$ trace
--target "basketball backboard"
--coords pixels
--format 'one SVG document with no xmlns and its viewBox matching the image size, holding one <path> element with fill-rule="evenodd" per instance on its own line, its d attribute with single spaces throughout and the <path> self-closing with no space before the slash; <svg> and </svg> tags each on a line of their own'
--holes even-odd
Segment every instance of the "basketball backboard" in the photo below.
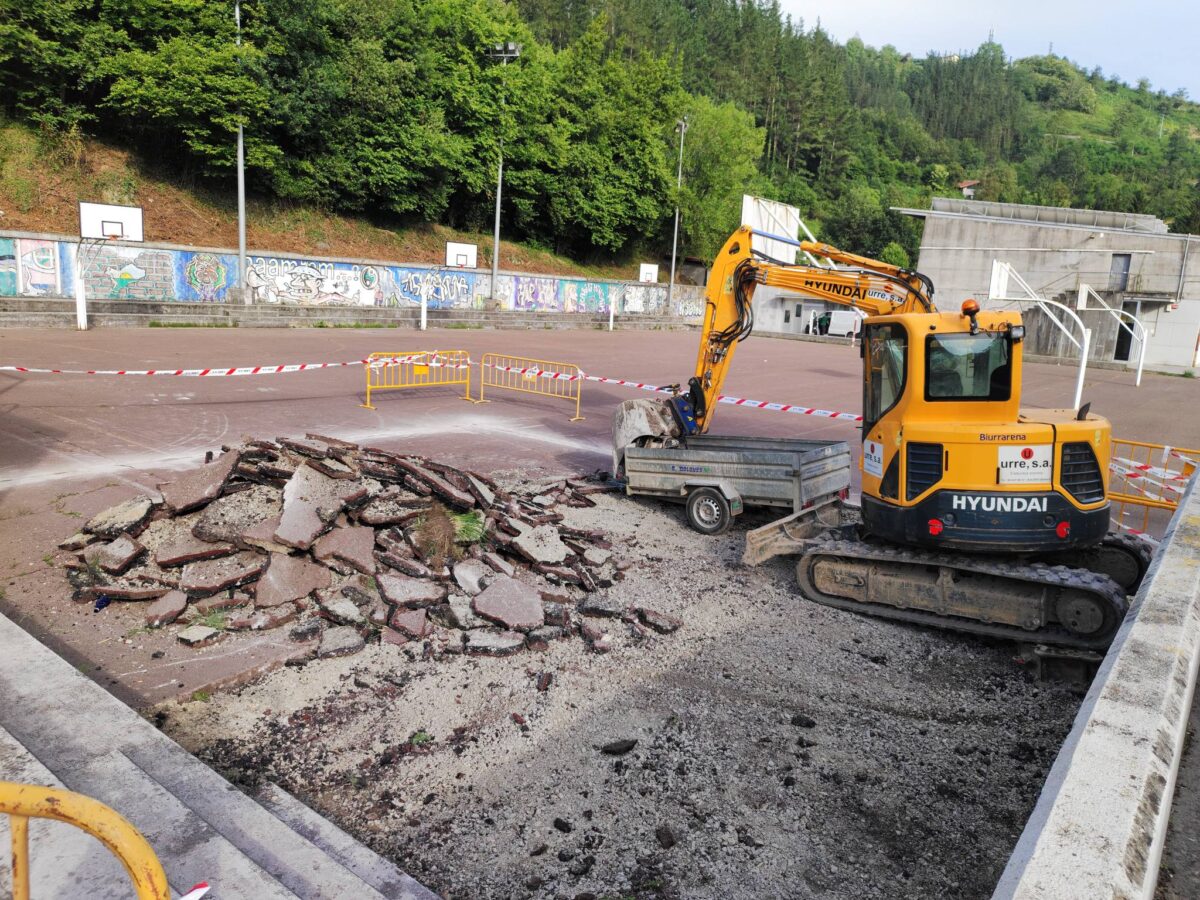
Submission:
<svg viewBox="0 0 1200 900">
<path fill-rule="evenodd" d="M 478 248 L 476 244 L 447 241 L 446 246 L 446 260 L 445 265 L 449 267 L 468 268 L 477 268 L 477 252 Z"/>
<path fill-rule="evenodd" d="M 143 209 L 139 206 L 128 206 L 93 203 L 80 201 L 79 206 L 80 230 L 80 238 L 100 240 L 104 239 L 143 242 Z"/>
</svg>

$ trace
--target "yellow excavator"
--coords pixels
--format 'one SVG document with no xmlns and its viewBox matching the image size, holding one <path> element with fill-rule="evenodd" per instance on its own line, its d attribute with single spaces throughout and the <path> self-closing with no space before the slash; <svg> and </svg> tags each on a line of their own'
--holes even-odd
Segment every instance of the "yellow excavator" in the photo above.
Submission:
<svg viewBox="0 0 1200 900">
<path fill-rule="evenodd" d="M 745 560 L 753 564 L 783 552 L 800 554 L 796 572 L 802 594 L 816 602 L 894 619 L 1039 644 L 1083 650 L 1104 649 L 1111 641 L 1152 558 L 1149 545 L 1133 536 L 1110 533 L 1107 491 L 1111 425 L 1088 409 L 1021 409 L 1023 324 L 1018 311 L 982 311 L 975 300 L 966 300 L 958 312 L 938 312 L 933 303 L 933 283 L 920 273 L 813 242 L 793 242 L 799 250 L 832 265 L 789 264 L 766 257 L 751 246 L 756 230 L 743 226 L 729 238 L 712 266 L 695 375 L 668 399 L 627 401 L 614 419 L 614 460 L 619 470 L 627 447 L 686 447 L 688 439 L 707 432 L 736 349 L 753 327 L 753 297 L 758 286 L 772 286 L 862 310 L 863 405 L 860 514 L 836 519 L 802 511 L 749 534 Z"/>
</svg>

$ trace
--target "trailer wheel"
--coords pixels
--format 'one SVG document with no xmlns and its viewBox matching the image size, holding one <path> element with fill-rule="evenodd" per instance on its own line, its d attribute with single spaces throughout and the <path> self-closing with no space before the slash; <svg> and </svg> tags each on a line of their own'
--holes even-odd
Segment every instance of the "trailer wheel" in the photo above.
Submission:
<svg viewBox="0 0 1200 900">
<path fill-rule="evenodd" d="M 703 534 L 714 535 L 723 533 L 730 527 L 732 516 L 728 500 L 717 490 L 710 487 L 701 487 L 693 490 L 688 496 L 686 507 L 688 521 L 693 529 Z"/>
</svg>

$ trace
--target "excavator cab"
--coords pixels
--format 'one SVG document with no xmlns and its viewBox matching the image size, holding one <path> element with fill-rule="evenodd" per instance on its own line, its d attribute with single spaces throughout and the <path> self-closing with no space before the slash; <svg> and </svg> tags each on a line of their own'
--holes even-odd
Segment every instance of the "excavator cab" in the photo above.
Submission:
<svg viewBox="0 0 1200 900">
<path fill-rule="evenodd" d="M 1098 461 L 1107 458 L 1110 426 L 1102 417 L 1065 410 L 1021 410 L 1023 324 L 1017 311 L 982 312 L 969 300 L 962 314 L 940 313 L 880 316 L 867 319 L 863 334 L 863 522 L 869 532 L 882 539 L 922 547 L 999 553 L 1044 552 L 1094 545 L 1106 535 L 1109 519 L 1105 475 Z"/>
</svg>

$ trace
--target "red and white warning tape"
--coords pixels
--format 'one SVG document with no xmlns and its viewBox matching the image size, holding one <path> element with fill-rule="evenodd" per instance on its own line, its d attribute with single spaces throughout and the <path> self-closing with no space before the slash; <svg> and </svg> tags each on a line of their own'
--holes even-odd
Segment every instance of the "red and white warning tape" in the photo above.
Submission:
<svg viewBox="0 0 1200 900">
<path fill-rule="evenodd" d="M 458 369 L 467 368 L 474 364 L 470 359 L 460 362 L 444 361 L 436 355 L 419 353 L 406 356 L 369 358 L 342 362 L 247 366 L 225 368 L 88 370 L 49 369 L 16 366 L 0 366 L 0 370 L 30 374 L 116 376 L 233 377 L 238 376 L 281 374 L 358 366 L 382 367 L 411 363 Z M 489 366 L 494 369 L 556 380 L 583 380 L 632 388 L 659 393 L 670 393 L 670 389 L 648 383 L 576 373 L 548 371 L 535 367 Z M 742 407 L 861 422 L 861 415 L 793 404 L 754 400 L 721 395 L 716 402 Z"/>
</svg>

